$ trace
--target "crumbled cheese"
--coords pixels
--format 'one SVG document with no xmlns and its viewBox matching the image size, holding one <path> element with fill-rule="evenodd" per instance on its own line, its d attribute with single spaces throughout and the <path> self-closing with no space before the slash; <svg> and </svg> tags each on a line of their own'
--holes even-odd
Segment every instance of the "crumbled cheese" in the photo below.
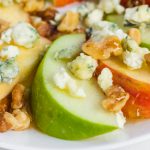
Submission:
<svg viewBox="0 0 150 150">
<path fill-rule="evenodd" d="M 60 22 L 63 18 L 65 15 L 65 14 L 61 12 L 57 12 L 54 19 L 56 22 Z"/>
<path fill-rule="evenodd" d="M 144 57 L 144 55 L 149 53 L 149 52 L 148 48 L 144 48 L 139 46 L 137 42 L 133 39 L 131 37 L 127 36 L 123 41 L 122 44 L 123 42 L 123 46 L 125 50 L 136 52 L 140 54 L 142 54 L 140 55 Z"/>
<path fill-rule="evenodd" d="M 120 5 L 120 0 L 101 0 L 99 6 L 99 8 L 105 12 L 107 14 L 114 13 L 112 12 L 117 12 L 118 14 L 122 14 L 124 12 L 125 8 L 124 7 Z"/>
<path fill-rule="evenodd" d="M 19 51 L 18 47 L 10 45 L 11 46 L 7 46 L 3 48 L 0 52 L 0 58 L 4 58 L 9 59 L 14 58 L 19 55 Z"/>
<path fill-rule="evenodd" d="M 113 0 L 114 7 L 115 11 L 119 14 L 122 14 L 125 10 L 125 8 L 121 5 L 120 4 L 120 0 Z"/>
<path fill-rule="evenodd" d="M 68 90 L 72 96 L 78 97 L 81 98 L 85 98 L 86 96 L 86 95 L 83 89 L 77 85 L 77 84 L 74 79 L 71 78 L 71 77 L 64 68 L 60 68 L 59 72 L 57 72 L 54 76 L 54 82 L 57 87 L 63 90 Z"/>
<path fill-rule="evenodd" d="M 91 27 L 95 24 L 103 19 L 103 11 L 99 9 L 95 9 L 90 13 L 89 13 L 86 19 L 86 25 L 90 27 Z"/>
<path fill-rule="evenodd" d="M 111 69 L 105 68 L 101 71 L 101 73 L 98 77 L 98 83 L 100 87 L 104 92 L 113 85 L 113 76 L 111 71 L 109 70 Z"/>
<path fill-rule="evenodd" d="M 67 84 L 70 79 L 70 77 L 68 73 L 66 72 L 64 68 L 60 68 L 60 71 L 55 74 L 54 76 L 54 80 L 55 84 L 58 88 L 63 89 L 67 88 Z"/>
<path fill-rule="evenodd" d="M 124 39 L 122 43 L 123 43 L 123 47 L 126 51 L 123 54 L 123 61 L 125 64 L 133 69 L 139 69 L 141 68 L 144 61 L 144 55 L 149 53 L 149 50 L 147 48 L 143 48 L 138 45 L 136 41 L 132 39 L 129 36 L 125 39 Z"/>
<path fill-rule="evenodd" d="M 5 83 L 11 83 L 14 78 L 18 75 L 19 71 L 18 65 L 16 64 L 14 59 L 10 59 L 4 62 L 0 61 L 0 82 Z"/>
<path fill-rule="evenodd" d="M 121 110 L 120 112 L 116 113 L 116 120 L 119 128 L 124 128 L 125 122 L 126 124 L 126 119 L 123 114 Z"/>
<path fill-rule="evenodd" d="M 72 6 L 74 7 L 69 7 L 69 10 L 73 12 L 79 13 L 81 21 L 83 19 L 91 12 L 96 8 L 96 4 L 94 2 L 90 2 L 84 1 L 86 2 L 82 2 L 78 5 Z M 54 20 L 58 23 L 60 22 L 68 11 L 68 9 L 66 9 L 60 10 L 59 8 L 59 12 L 56 13 Z"/>
<path fill-rule="evenodd" d="M 145 23 L 149 24 L 150 22 L 150 7 L 147 5 L 140 5 L 142 6 L 138 6 L 133 8 L 127 8 L 125 12 L 125 16 L 124 18 L 127 25 L 129 21 L 131 23 L 134 24 L 138 24 Z"/>
<path fill-rule="evenodd" d="M 114 30 L 114 35 L 115 35 L 121 40 L 125 39 L 127 36 L 127 35 L 123 30 L 119 29 L 115 31 Z"/>
<path fill-rule="evenodd" d="M 137 42 L 133 39 L 131 37 L 127 36 L 122 42 L 123 48 L 126 50 L 133 51 L 137 51 L 138 48 L 139 50 L 139 46 Z"/>
<path fill-rule="evenodd" d="M 83 19 L 87 14 L 88 14 L 95 9 L 96 6 L 95 5 L 93 2 L 84 2 L 82 3 L 81 3 L 79 7 L 76 7 L 78 8 L 74 11 L 77 11 Z"/>
<path fill-rule="evenodd" d="M 118 27 L 115 23 L 113 23 L 106 21 L 99 21 L 98 23 L 93 26 L 93 30 L 91 38 L 96 41 L 99 41 L 105 37 L 114 35 L 116 36 L 121 40 L 127 37 L 127 34 L 120 29 Z"/>
<path fill-rule="evenodd" d="M 97 22 L 97 24 L 94 24 L 93 29 L 92 35 L 91 36 L 92 40 L 97 41 L 99 41 L 105 37 L 110 36 L 108 35 L 113 35 L 114 34 L 113 31 L 115 31 L 117 29 L 117 25 L 113 23 L 106 21 L 99 21 L 101 22 Z"/>
<path fill-rule="evenodd" d="M 88 56 L 83 53 L 81 53 L 80 56 L 79 56 L 74 60 L 72 62 L 68 63 L 68 67 L 71 72 L 72 72 L 74 76 L 80 79 L 88 79 L 92 78 L 94 72 L 97 66 L 98 66 L 97 61 L 90 56 Z"/>
<path fill-rule="evenodd" d="M 98 30 L 107 29 L 113 31 L 115 31 L 117 28 L 118 30 L 118 28 L 117 24 L 107 21 L 101 21 L 97 22 L 97 23 L 93 28 Z"/>
<path fill-rule="evenodd" d="M 67 83 L 67 86 L 69 91 L 71 95 L 81 98 L 85 98 L 86 96 L 85 92 L 82 88 L 77 86 L 76 82 L 72 79 L 72 80 Z"/>
<path fill-rule="evenodd" d="M 3 32 L 2 31 L 1 39 L 2 41 L 8 43 L 9 45 L 12 40 L 15 44 L 16 44 L 20 46 L 25 46 L 23 47 L 29 48 L 33 47 L 35 41 L 38 39 L 39 35 L 35 28 L 33 27 L 29 24 L 24 22 L 19 22 L 21 23 L 16 24 L 14 27 L 10 28 Z"/>
<path fill-rule="evenodd" d="M 27 48 L 32 48 L 34 44 L 34 42 L 38 39 L 39 35 L 35 28 L 33 27 L 29 24 L 24 22 L 21 22 L 19 23 L 13 27 L 12 35 L 13 41 L 14 39 L 15 44 L 26 47 Z"/>
<path fill-rule="evenodd" d="M 144 55 L 148 54 L 149 53 L 150 53 L 149 49 L 147 48 L 139 47 L 137 50 L 138 53 L 142 55 L 140 56 L 143 56 L 144 59 Z"/>
<path fill-rule="evenodd" d="M 103 10 L 106 14 L 112 13 L 114 10 L 114 5 L 112 0 L 101 0 L 99 6 L 99 8 Z"/>
<path fill-rule="evenodd" d="M 6 31 L 2 32 L 1 36 L 1 40 L 4 42 L 8 43 L 9 44 L 11 42 L 12 38 L 12 28 L 7 29 Z"/>
<path fill-rule="evenodd" d="M 140 56 L 142 55 L 136 52 L 131 52 L 127 51 L 123 53 L 123 61 L 125 64 L 133 69 L 140 69 L 142 67 L 143 61 L 143 56 Z"/>
</svg>

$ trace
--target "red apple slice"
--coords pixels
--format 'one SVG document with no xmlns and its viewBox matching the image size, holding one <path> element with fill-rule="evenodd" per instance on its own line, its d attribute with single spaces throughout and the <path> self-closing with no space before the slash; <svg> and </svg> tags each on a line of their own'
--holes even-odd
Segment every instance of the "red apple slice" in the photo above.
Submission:
<svg viewBox="0 0 150 150">
<path fill-rule="evenodd" d="M 120 60 L 113 58 L 110 60 L 102 61 L 99 66 L 96 73 L 98 75 L 101 71 L 102 69 L 106 67 L 110 68 L 113 74 L 113 76 L 114 84 L 118 84 L 124 88 L 130 94 L 130 98 L 127 103 L 125 107 L 123 109 L 124 114 L 129 118 L 150 118 L 150 67 L 146 66 L 139 70 L 131 70 L 124 65 Z"/>
</svg>

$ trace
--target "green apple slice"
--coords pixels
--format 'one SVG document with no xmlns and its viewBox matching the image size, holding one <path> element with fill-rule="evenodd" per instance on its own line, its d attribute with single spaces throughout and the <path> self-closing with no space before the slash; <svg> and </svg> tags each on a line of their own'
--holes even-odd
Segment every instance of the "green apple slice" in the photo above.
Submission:
<svg viewBox="0 0 150 150">
<path fill-rule="evenodd" d="M 133 27 L 131 26 L 125 26 L 123 25 L 124 21 L 124 19 L 123 15 L 111 14 L 112 15 L 107 15 L 105 19 L 108 21 L 116 23 L 120 28 L 126 32 L 131 28 Z M 142 47 L 146 47 L 146 48 L 150 49 L 150 26 L 149 26 L 145 28 L 140 28 L 141 35 L 142 41 L 141 45 Z"/>
<path fill-rule="evenodd" d="M 141 27 L 140 29 L 142 38 L 142 41 L 141 46 L 144 47 L 148 47 L 146 48 L 150 49 L 150 26 L 148 26 L 144 28 Z"/>
<path fill-rule="evenodd" d="M 126 32 L 127 31 L 131 28 L 130 27 L 124 26 L 124 16 L 123 15 L 111 14 L 109 15 L 107 15 L 105 19 L 108 21 L 112 22 L 117 24 L 118 26 L 119 27 Z"/>
<path fill-rule="evenodd" d="M 101 102 L 105 97 L 98 86 L 95 79 L 89 80 L 78 80 L 74 78 L 78 84 L 82 86 L 86 93 L 86 98 L 81 99 L 70 96 L 67 92 L 61 90 L 56 87 L 53 81 L 53 77 L 56 72 L 62 67 L 66 67 L 66 60 L 58 60 L 54 57 L 57 52 L 62 49 L 68 49 L 73 50 L 75 47 L 79 49 L 81 45 L 85 40 L 85 36 L 81 34 L 72 34 L 61 37 L 52 44 L 49 49 L 39 68 L 34 81 L 32 89 L 32 110 L 34 119 L 37 127 L 43 132 L 51 136 L 64 139 L 71 140 L 76 140 L 88 138 L 108 132 L 112 131 L 118 128 L 116 119 L 116 115 L 108 112 L 104 110 L 101 106 Z"/>
</svg>

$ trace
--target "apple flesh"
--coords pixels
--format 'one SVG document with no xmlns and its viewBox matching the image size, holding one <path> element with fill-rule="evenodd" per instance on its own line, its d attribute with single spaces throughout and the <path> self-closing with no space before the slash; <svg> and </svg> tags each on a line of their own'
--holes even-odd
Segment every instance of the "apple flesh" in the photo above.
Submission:
<svg viewBox="0 0 150 150">
<path fill-rule="evenodd" d="M 0 6 L 0 19 L 1 19 L 9 23 L 10 26 L 12 26 L 19 22 L 23 21 L 24 22 L 30 22 L 29 16 L 28 13 L 27 13 L 18 5 L 11 5 L 7 7 L 4 7 Z"/>
<path fill-rule="evenodd" d="M 20 51 L 20 53 L 18 57 L 17 58 L 16 63 L 18 64 L 19 68 L 19 73 L 16 78 L 15 78 L 11 84 L 5 83 L 0 83 L 0 90 L 1 88 L 0 96 L 0 100 L 4 98 L 11 92 L 13 88 L 18 82 L 21 83 L 24 81 L 28 81 L 28 80 L 33 77 L 31 76 L 35 71 L 38 65 L 40 60 L 42 59 L 42 55 L 45 53 L 46 49 L 46 47 L 44 47 L 50 43 L 47 39 L 41 37 L 33 48 L 28 49 L 21 47 L 19 47 Z"/>
<path fill-rule="evenodd" d="M 22 48 L 24 47 L 19 47 L 20 51 L 20 53 L 16 60 L 18 65 L 19 65 L 19 73 L 17 77 L 15 78 L 11 84 L 5 83 L 0 83 L 0 90 L 1 88 L 0 96 L 0 100 L 7 96 L 12 90 L 15 85 L 19 82 L 21 82 L 21 83 L 25 81 L 25 86 L 27 82 L 27 81 L 31 83 L 31 80 L 29 80 L 33 77 L 31 75 L 34 73 L 37 66 L 42 57 L 43 53 L 45 53 L 45 46 L 50 43 L 48 40 L 42 37 L 40 37 L 40 39 L 36 42 L 34 47 L 30 49 Z M 16 5 L 10 5 L 12 6 L 4 7 L 0 7 L 0 19 L 4 20 L 9 23 L 10 26 L 12 26 L 21 21 L 28 22 L 29 22 L 29 15 L 18 6 Z M 6 45 L 4 44 L 3 44 L 2 47 Z"/>
<path fill-rule="evenodd" d="M 113 78 L 114 84 L 117 84 L 121 86 L 130 94 L 130 98 L 127 103 L 125 107 L 123 109 L 124 114 L 129 118 L 150 118 L 150 69 L 148 66 L 144 66 L 142 69 L 138 70 L 131 70 L 124 65 L 118 58 L 112 58 L 112 59 L 104 61 L 101 62 L 97 70 L 96 74 L 98 75 L 104 67 L 110 68 L 113 74 Z"/>
<path fill-rule="evenodd" d="M 54 85 L 53 77 L 58 70 L 63 67 L 67 69 L 66 66 L 66 61 L 56 60 L 54 56 L 55 56 L 56 52 L 61 50 L 75 48 L 79 49 L 85 40 L 85 36 L 81 34 L 72 34 L 70 35 L 66 35 L 58 39 L 53 43 L 49 49 L 38 70 L 33 84 L 32 91 L 32 103 L 31 103 L 33 115 L 34 120 L 37 127 L 43 132 L 51 136 L 63 139 L 72 140 L 76 140 L 83 139 L 95 136 L 109 132 L 114 130 L 118 128 L 116 120 L 116 115 L 112 113 L 105 111 L 101 106 L 101 102 L 105 97 L 98 86 L 96 79 L 88 80 L 79 80 L 72 76 L 73 79 L 80 85 L 81 85 L 86 93 L 86 98 L 81 99 L 71 96 L 66 92 L 68 91 L 61 90 Z"/>
</svg>

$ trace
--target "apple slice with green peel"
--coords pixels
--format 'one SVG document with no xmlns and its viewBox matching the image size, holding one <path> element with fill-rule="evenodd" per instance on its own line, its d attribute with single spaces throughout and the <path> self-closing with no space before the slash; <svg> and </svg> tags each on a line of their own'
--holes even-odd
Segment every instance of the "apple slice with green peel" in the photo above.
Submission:
<svg viewBox="0 0 150 150">
<path fill-rule="evenodd" d="M 118 128 L 117 120 L 115 114 L 105 111 L 101 106 L 101 102 L 105 97 L 101 91 L 97 84 L 96 79 L 86 80 L 79 80 L 72 76 L 72 77 L 78 84 L 82 86 L 86 94 L 86 98 L 78 98 L 71 96 L 67 92 L 56 87 L 54 82 L 53 77 L 61 67 L 66 68 L 66 60 L 59 60 L 54 57 L 57 52 L 61 50 L 70 49 L 70 51 L 75 49 L 80 49 L 81 44 L 85 41 L 85 36 L 81 34 L 71 34 L 61 37 L 54 42 L 49 49 L 38 70 L 33 84 L 32 91 L 32 110 L 35 123 L 38 128 L 43 132 L 51 136 L 64 139 L 71 140 L 76 140 L 83 139 L 95 136 L 109 132 L 114 130 Z"/>
<path fill-rule="evenodd" d="M 115 23 L 119 26 L 122 30 L 127 31 L 131 28 L 130 27 L 124 26 L 124 16 L 123 15 L 111 14 L 109 15 L 107 15 L 105 19 L 108 21 Z"/>
<path fill-rule="evenodd" d="M 105 19 L 108 21 L 116 23 L 120 28 L 126 32 L 131 28 L 132 28 L 132 26 L 125 26 L 123 25 L 124 21 L 123 15 L 111 14 L 112 15 L 107 15 Z M 142 40 L 141 46 L 144 47 L 149 48 L 150 50 L 150 27 L 148 26 L 144 28 L 140 28 L 140 29 Z M 135 27 L 133 25 L 134 29 Z"/>
<path fill-rule="evenodd" d="M 146 26 L 148 27 L 142 27 L 144 28 L 141 27 L 140 29 L 142 37 L 142 41 L 141 45 L 142 47 L 146 47 L 150 49 L 150 26 Z"/>
</svg>

